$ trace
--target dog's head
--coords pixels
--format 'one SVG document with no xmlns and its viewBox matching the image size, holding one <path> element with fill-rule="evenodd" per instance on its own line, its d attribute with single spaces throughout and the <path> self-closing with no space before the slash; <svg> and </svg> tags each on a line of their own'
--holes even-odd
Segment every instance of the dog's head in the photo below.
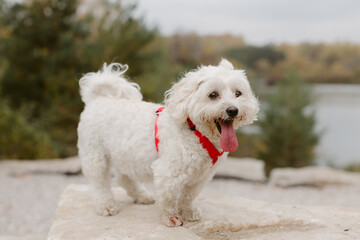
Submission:
<svg viewBox="0 0 360 240">
<path fill-rule="evenodd" d="M 188 116 L 194 123 L 194 124 L 213 136 L 219 136 L 221 146 L 224 151 L 234 151 L 238 147 L 234 130 L 240 126 L 251 124 L 256 119 L 259 108 L 258 102 L 251 89 L 244 71 L 235 69 L 229 61 L 223 59 L 218 66 L 201 66 L 196 70 L 188 73 L 166 93 L 165 102 L 167 110 L 172 118 L 177 121 L 185 122 Z"/>
</svg>

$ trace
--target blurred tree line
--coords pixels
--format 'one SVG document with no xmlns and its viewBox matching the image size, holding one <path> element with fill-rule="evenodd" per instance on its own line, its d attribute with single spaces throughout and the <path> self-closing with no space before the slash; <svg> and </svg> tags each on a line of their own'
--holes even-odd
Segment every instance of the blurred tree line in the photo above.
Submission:
<svg viewBox="0 0 360 240">
<path fill-rule="evenodd" d="M 83 73 L 99 70 L 103 62 L 114 62 L 127 63 L 130 67 L 127 73 L 131 80 L 137 82 L 141 87 L 145 100 L 159 102 L 163 101 L 163 93 L 184 72 L 201 64 L 217 64 L 222 56 L 232 61 L 235 66 L 245 68 L 250 79 L 259 79 L 267 84 L 273 84 L 281 82 L 290 84 L 292 78 L 298 78 L 310 83 L 360 83 L 360 46 L 348 44 L 316 44 L 251 46 L 245 43 L 241 36 L 225 35 L 215 35 L 201 36 L 194 33 L 180 33 L 166 37 L 160 35 L 156 28 L 149 28 L 142 17 L 135 17 L 136 5 L 124 4 L 120 1 L 105 0 L 93 1 L 59 0 L 31 0 L 15 3 L 4 0 L 0 1 L 0 158 L 41 158 L 64 157 L 76 154 L 76 128 L 83 105 L 79 97 L 78 80 Z M 240 150 L 234 154 L 240 156 L 264 156 L 271 143 L 265 137 L 255 134 L 246 136 L 239 134 Z M 304 116 L 310 118 L 308 127 L 303 126 L 304 138 L 311 145 L 307 145 L 307 155 L 301 161 L 309 165 L 313 157 L 313 151 L 317 138 L 312 138 L 313 124 L 310 115 Z M 290 106 L 274 104 L 282 102 L 260 95 L 263 99 L 267 98 L 274 108 L 281 108 L 285 109 Z M 259 124 L 265 133 L 267 128 L 276 128 L 265 115 L 266 121 Z M 276 139 L 271 141 L 282 141 L 285 148 L 287 139 L 300 139 L 297 132 L 282 140 Z M 286 74 L 289 69 L 297 69 L 296 77 L 290 77 Z M 307 99 L 299 111 L 301 117 L 309 103 Z M 287 158 L 285 153 L 281 159 Z"/>
</svg>

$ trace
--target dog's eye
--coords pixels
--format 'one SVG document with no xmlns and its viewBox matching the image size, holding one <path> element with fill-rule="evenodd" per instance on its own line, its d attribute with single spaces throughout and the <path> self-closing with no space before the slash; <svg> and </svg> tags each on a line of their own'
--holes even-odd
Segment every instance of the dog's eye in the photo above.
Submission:
<svg viewBox="0 0 360 240">
<path fill-rule="evenodd" d="M 215 99 L 219 97 L 219 94 L 216 92 L 212 92 L 209 96 L 210 99 Z"/>
<path fill-rule="evenodd" d="M 238 90 L 235 92 L 235 96 L 237 97 L 240 97 L 242 94 L 242 92 Z"/>
</svg>

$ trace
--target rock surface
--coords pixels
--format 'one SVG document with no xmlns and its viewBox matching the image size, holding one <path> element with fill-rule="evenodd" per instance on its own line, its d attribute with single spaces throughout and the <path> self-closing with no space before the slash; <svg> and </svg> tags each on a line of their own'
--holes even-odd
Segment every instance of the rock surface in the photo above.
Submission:
<svg viewBox="0 0 360 240">
<path fill-rule="evenodd" d="M 47 239 L 46 235 L 33 235 L 35 236 L 30 235 L 28 236 L 20 236 L 22 237 L 16 236 L 0 236 L 0 240 L 45 240 Z"/>
<path fill-rule="evenodd" d="M 227 160 L 220 164 L 216 172 L 216 177 L 234 178 L 251 181 L 258 182 L 262 182 L 266 181 L 266 178 L 264 168 L 264 162 L 260 160 L 249 158 L 238 158 L 228 157 Z"/>
<path fill-rule="evenodd" d="M 194 202 L 203 212 L 203 218 L 199 222 L 185 223 L 184 227 L 172 228 L 167 228 L 160 223 L 154 205 L 136 205 L 132 203 L 132 199 L 126 195 L 123 189 L 119 188 L 114 189 L 115 196 L 122 206 L 122 210 L 118 215 L 110 217 L 97 216 L 91 204 L 87 185 L 70 185 L 65 190 L 60 200 L 54 221 L 48 236 L 48 240 L 87 239 L 154 239 L 158 240 L 165 239 L 179 239 L 183 240 L 210 239 L 263 239 L 272 240 L 291 239 L 304 240 L 329 239 L 334 240 L 359 239 L 360 233 L 360 208 L 316 207 L 309 207 L 290 205 L 281 205 L 249 200 L 240 197 L 215 195 L 202 195 Z"/>
<path fill-rule="evenodd" d="M 76 156 L 63 159 L 53 159 L 47 160 L 49 159 L 39 160 L 2 160 L 0 163 L 0 167 L 5 170 L 11 174 L 17 174 L 15 175 L 24 174 L 54 174 L 54 173 L 70 175 L 77 174 L 81 172 L 81 166 L 79 158 Z"/>
<path fill-rule="evenodd" d="M 82 174 L 71 174 L 79 170 L 79 161 L 75 158 L 71 159 L 61 160 L 60 159 L 35 161 L 0 161 L 0 240 L 6 239 L 7 240 L 32 240 L 45 239 L 49 231 L 60 196 L 68 184 L 83 184 L 87 182 Z M 208 195 L 222 195 L 243 197 L 259 201 L 264 201 L 279 204 L 294 204 L 323 206 L 360 208 L 360 184 L 354 184 L 350 185 L 344 184 L 327 184 L 320 188 L 310 186 L 313 184 L 293 185 L 297 187 L 277 187 L 273 185 L 254 181 L 240 181 L 236 177 L 228 179 L 217 178 L 205 185 L 202 193 Z M 152 184 L 145 185 L 151 190 L 153 189 Z M 340 171 L 344 174 L 338 175 L 338 177 L 348 173 Z M 350 175 L 355 176 L 360 174 L 351 173 Z M 235 161 L 243 162 L 242 159 L 237 159 Z M 233 168 L 230 164 L 226 167 Z M 320 173 L 314 172 L 314 176 Z"/>
<path fill-rule="evenodd" d="M 360 185 L 360 173 L 355 173 L 347 172 L 326 167 L 322 167 L 310 166 L 311 167 L 295 168 L 283 168 L 273 169 L 270 176 L 269 184 L 274 186 L 283 187 L 289 187 L 305 185 L 313 186 L 318 187 L 322 187 L 326 185 Z"/>
</svg>

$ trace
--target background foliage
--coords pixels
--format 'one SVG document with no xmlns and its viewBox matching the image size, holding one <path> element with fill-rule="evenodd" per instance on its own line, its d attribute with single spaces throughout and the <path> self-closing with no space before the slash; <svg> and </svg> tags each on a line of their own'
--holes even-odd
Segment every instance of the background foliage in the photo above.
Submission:
<svg viewBox="0 0 360 240">
<path fill-rule="evenodd" d="M 78 88 L 78 80 L 82 74 L 99 68 L 103 62 L 119 61 L 128 63 L 131 67 L 129 73 L 134 78 L 149 72 L 154 63 L 149 59 L 157 59 L 161 52 L 158 48 L 151 47 L 156 36 L 156 31 L 152 29 L 147 29 L 141 20 L 135 20 L 132 16 L 133 6 L 124 7 L 119 3 L 107 1 L 102 1 L 102 14 L 96 17 L 88 13 L 78 14 L 78 2 L 71 0 L 56 1 L 50 0 L 40 0 L 13 4 L 2 2 L 0 16 L 1 30 L 0 34 L 1 76 L 1 98 L 6 99 L 10 108 L 15 110 L 26 109 L 29 114 L 26 123 L 31 127 L 36 126 L 38 130 L 47 134 L 50 140 L 49 147 L 58 156 L 62 157 L 76 154 L 76 129 L 79 115 L 83 107 L 79 97 Z M 14 150 L 11 155 L 6 155 L 2 157 L 30 158 L 37 157 L 37 155 L 22 153 L 17 154 Z M 8 140 L 8 145 L 15 145 L 14 139 L 20 139 L 20 135 L 14 138 L 10 136 Z M 50 157 L 54 155 L 44 154 L 40 157 Z M 8 148 L 5 143 L 1 148 Z M 13 136 L 19 132 L 12 132 Z"/>
</svg>

